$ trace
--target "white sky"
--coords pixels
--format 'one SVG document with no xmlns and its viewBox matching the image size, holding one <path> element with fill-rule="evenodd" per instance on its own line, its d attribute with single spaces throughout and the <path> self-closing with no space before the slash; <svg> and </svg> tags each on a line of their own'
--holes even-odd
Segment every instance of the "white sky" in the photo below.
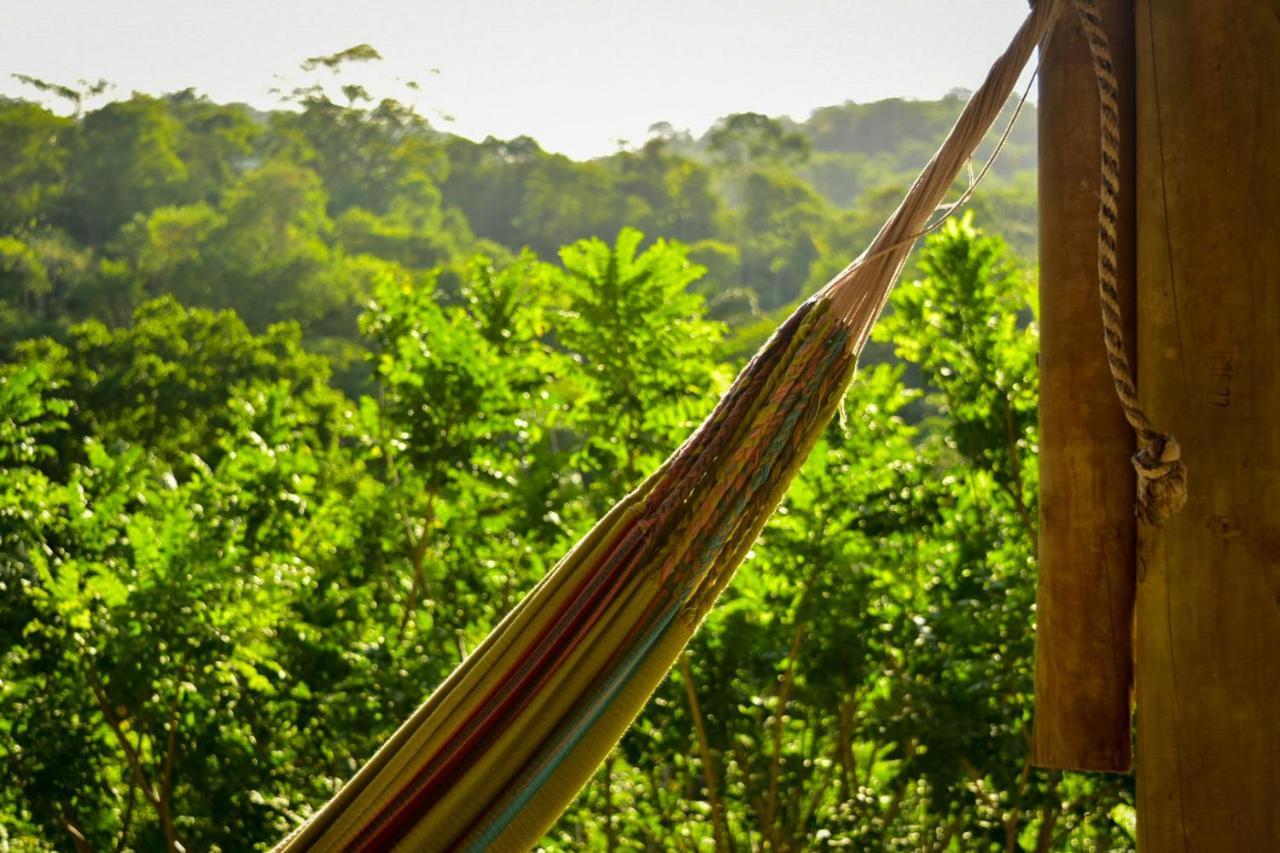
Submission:
<svg viewBox="0 0 1280 853">
<path fill-rule="evenodd" d="M 219 101 L 243 101 L 265 109 L 277 103 L 268 92 L 281 75 L 293 85 L 306 77 L 296 69 L 304 59 L 368 42 L 386 58 L 351 75 L 378 96 L 412 97 L 398 80 L 418 80 L 424 87 L 416 102 L 430 118 L 436 109 L 455 118 L 438 126 L 469 137 L 531 135 L 546 148 L 582 158 L 611 152 L 619 139 L 642 142 L 650 124 L 661 120 L 700 134 L 721 114 L 748 110 L 803 118 L 815 107 L 851 100 L 862 102 L 895 96 L 935 98 L 958 86 L 974 89 L 1027 12 L 1024 0 L 345 0 L 0 0 L 0 95 L 36 95 L 9 75 L 19 72 L 61 83 L 104 77 L 117 85 L 116 97 L 137 90 L 155 93 L 193 87 Z"/>
</svg>

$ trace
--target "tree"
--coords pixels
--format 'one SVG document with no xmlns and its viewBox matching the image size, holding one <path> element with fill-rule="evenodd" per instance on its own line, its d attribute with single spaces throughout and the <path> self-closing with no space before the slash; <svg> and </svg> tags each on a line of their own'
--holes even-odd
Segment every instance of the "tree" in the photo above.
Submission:
<svg viewBox="0 0 1280 853">
<path fill-rule="evenodd" d="M 111 103 L 86 115 L 66 137 L 70 151 L 67 162 L 66 186 L 55 222 L 82 242 L 100 245 L 136 214 L 162 205 L 180 203 L 190 199 L 188 168 L 179 155 L 181 126 L 161 100 L 140 94 L 128 100 Z"/>
<path fill-rule="evenodd" d="M 759 113 L 746 112 L 729 115 L 717 121 L 704 139 L 708 149 L 717 160 L 727 165 L 740 166 L 752 163 L 793 164 L 805 162 L 810 152 L 810 142 L 804 135 L 787 129 L 782 122 Z"/>
<path fill-rule="evenodd" d="M 641 230 L 670 239 L 693 242 L 712 237 L 719 227 L 720 203 L 714 191 L 711 172 L 706 166 L 671 152 L 672 143 L 666 138 L 659 137 L 650 140 L 637 152 L 623 152 L 610 159 L 610 163 L 620 174 L 619 190 L 644 204 L 643 213 L 638 212 L 629 223 Z"/>
<path fill-rule="evenodd" d="M 62 118 L 35 104 L 24 102 L 2 102 L 0 106 L 0 233 L 18 232 L 31 229 L 47 221 L 63 188 L 64 173 L 67 151 L 64 137 L 74 125 L 70 120 Z"/>
<path fill-rule="evenodd" d="M 522 242 L 540 254 L 551 255 L 567 243 L 601 233 L 614 233 L 628 221 L 627 199 L 619 192 L 615 176 L 602 165 L 594 163 L 579 164 L 562 155 L 547 155 L 534 161 L 524 172 L 519 206 L 510 223 Z"/>
<path fill-rule="evenodd" d="M 102 276 L 102 271 L 93 253 L 79 246 L 64 233 L 56 229 L 41 228 L 20 236 L 0 236 L 0 350 L 10 350 L 25 338 L 59 332 L 68 316 L 85 302 Z"/>
<path fill-rule="evenodd" d="M 605 496 L 617 498 L 672 450 L 688 428 L 707 410 L 713 379 L 711 354 L 723 331 L 718 325 L 701 319 L 702 299 L 688 288 L 704 271 L 688 260 L 686 247 L 660 240 L 641 252 L 642 233 L 629 227 L 621 231 L 612 247 L 597 239 L 580 241 L 561 250 L 562 271 L 556 282 L 568 298 L 556 325 L 558 337 L 573 359 L 584 368 L 569 421 L 584 437 L 583 453 L 574 460 L 577 467 L 607 473 Z"/>
<path fill-rule="evenodd" d="M 744 248 L 740 270 L 742 283 L 758 293 L 762 307 L 767 309 L 790 303 L 805 295 L 803 290 L 811 281 L 810 269 L 831 246 L 825 238 L 830 229 L 833 214 L 825 203 L 807 184 L 786 173 L 774 170 L 751 170 L 742 176 L 739 186 L 740 203 L 735 213 L 738 242 Z"/>
<path fill-rule="evenodd" d="M 216 437 L 229 428 L 230 404 L 240 387 L 261 383 L 286 386 L 297 417 L 319 431 L 315 440 L 321 443 L 332 435 L 326 428 L 341 399 L 328 386 L 329 368 L 323 359 L 302 351 L 297 325 L 277 325 L 255 337 L 233 313 L 184 308 L 170 297 L 143 304 L 134 314 L 132 326 L 112 330 L 94 320 L 72 327 L 64 343 L 40 339 L 23 344 L 18 353 L 20 360 L 43 364 L 65 400 L 73 404 L 67 443 L 57 447 L 58 458 L 67 463 L 81 459 L 77 436 L 144 447 L 172 465 L 190 464 L 190 454 L 220 454 Z"/>
<path fill-rule="evenodd" d="M 252 164 L 262 133 L 261 125 L 244 105 L 224 105 L 215 103 L 191 88 L 165 96 L 165 101 L 171 114 L 182 126 L 175 148 L 188 171 L 187 197 L 194 201 L 217 204 L 223 193 Z"/>
</svg>

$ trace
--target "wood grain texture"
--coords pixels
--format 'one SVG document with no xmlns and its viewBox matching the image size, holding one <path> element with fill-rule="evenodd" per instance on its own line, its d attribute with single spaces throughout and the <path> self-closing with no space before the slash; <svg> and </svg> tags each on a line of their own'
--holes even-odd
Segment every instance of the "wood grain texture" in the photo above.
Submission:
<svg viewBox="0 0 1280 853">
<path fill-rule="evenodd" d="M 1184 510 L 1159 529 L 1141 529 L 1137 606 L 1138 774 L 1139 848 L 1145 851 L 1280 851 L 1280 373 L 1280 25 L 1271 3 L 1256 0 L 1142 0 L 1137 4 L 1139 175 L 1139 390 L 1148 413 L 1179 439 L 1188 468 L 1189 500 Z"/>
<path fill-rule="evenodd" d="M 1089 51 L 1073 9 L 1068 11 L 1055 29 L 1041 59 L 1039 93 L 1040 292 L 1041 338 L 1039 573 L 1037 592 L 1036 681 L 1033 759 L 1040 767 L 1127 772 L 1131 765 L 1132 634 L 1136 552 L 1134 436 L 1118 404 L 1106 358 L 1097 285 L 1099 177 L 1098 93 Z M 1130 342 L 1136 298 L 1134 239 L 1133 18 L 1132 0 L 1110 0 L 1101 4 L 1120 86 L 1122 144 L 1119 237 L 1120 296 Z"/>
</svg>

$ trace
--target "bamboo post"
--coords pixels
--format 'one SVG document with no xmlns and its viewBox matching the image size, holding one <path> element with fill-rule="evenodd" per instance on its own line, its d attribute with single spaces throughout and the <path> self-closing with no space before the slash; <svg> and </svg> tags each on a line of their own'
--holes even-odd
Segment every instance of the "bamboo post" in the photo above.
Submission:
<svg viewBox="0 0 1280 853">
<path fill-rule="evenodd" d="M 1146 411 L 1179 439 L 1188 470 L 1189 500 L 1184 510 L 1157 529 L 1140 529 L 1137 606 L 1138 785 L 1139 847 L 1144 851 L 1280 851 L 1280 238 L 1280 4 L 1266 0 L 1137 0 L 1139 389 Z"/>
<path fill-rule="evenodd" d="M 1126 772 L 1131 766 L 1132 633 L 1136 551 L 1135 474 L 1130 461 L 1135 439 L 1116 399 L 1104 347 L 1097 283 L 1100 130 L 1098 92 L 1090 52 L 1074 9 L 1066 10 L 1043 50 L 1039 81 L 1039 166 L 1041 339 L 1039 556 L 1033 761 L 1043 767 Z M 1133 105 L 1133 0 L 1106 0 L 1100 4 L 1119 81 L 1122 141 L 1119 237 L 1120 299 L 1131 339 L 1134 302 Z"/>
</svg>

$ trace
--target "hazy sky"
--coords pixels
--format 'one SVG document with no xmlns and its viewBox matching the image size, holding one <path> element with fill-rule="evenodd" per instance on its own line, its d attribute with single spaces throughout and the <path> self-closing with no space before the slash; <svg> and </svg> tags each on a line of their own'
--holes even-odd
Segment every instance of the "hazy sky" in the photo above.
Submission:
<svg viewBox="0 0 1280 853">
<path fill-rule="evenodd" d="M 0 0 L 0 94 L 35 94 L 9 76 L 18 72 L 66 84 L 81 78 L 105 78 L 116 84 L 115 96 L 193 87 L 217 100 L 274 106 L 271 87 L 305 80 L 297 65 L 306 58 L 369 42 L 386 60 L 351 74 L 377 95 L 412 96 L 402 82 L 415 79 L 423 85 L 416 103 L 431 118 L 437 110 L 455 119 L 438 125 L 473 138 L 530 134 L 546 148 L 579 157 L 609 153 L 620 139 L 642 142 L 651 123 L 662 121 L 700 133 L 723 113 L 749 110 L 804 118 L 816 106 L 897 96 L 935 98 L 958 86 L 974 88 L 1027 11 L 1027 0 L 497 0 L 203 0 Z"/>
</svg>

